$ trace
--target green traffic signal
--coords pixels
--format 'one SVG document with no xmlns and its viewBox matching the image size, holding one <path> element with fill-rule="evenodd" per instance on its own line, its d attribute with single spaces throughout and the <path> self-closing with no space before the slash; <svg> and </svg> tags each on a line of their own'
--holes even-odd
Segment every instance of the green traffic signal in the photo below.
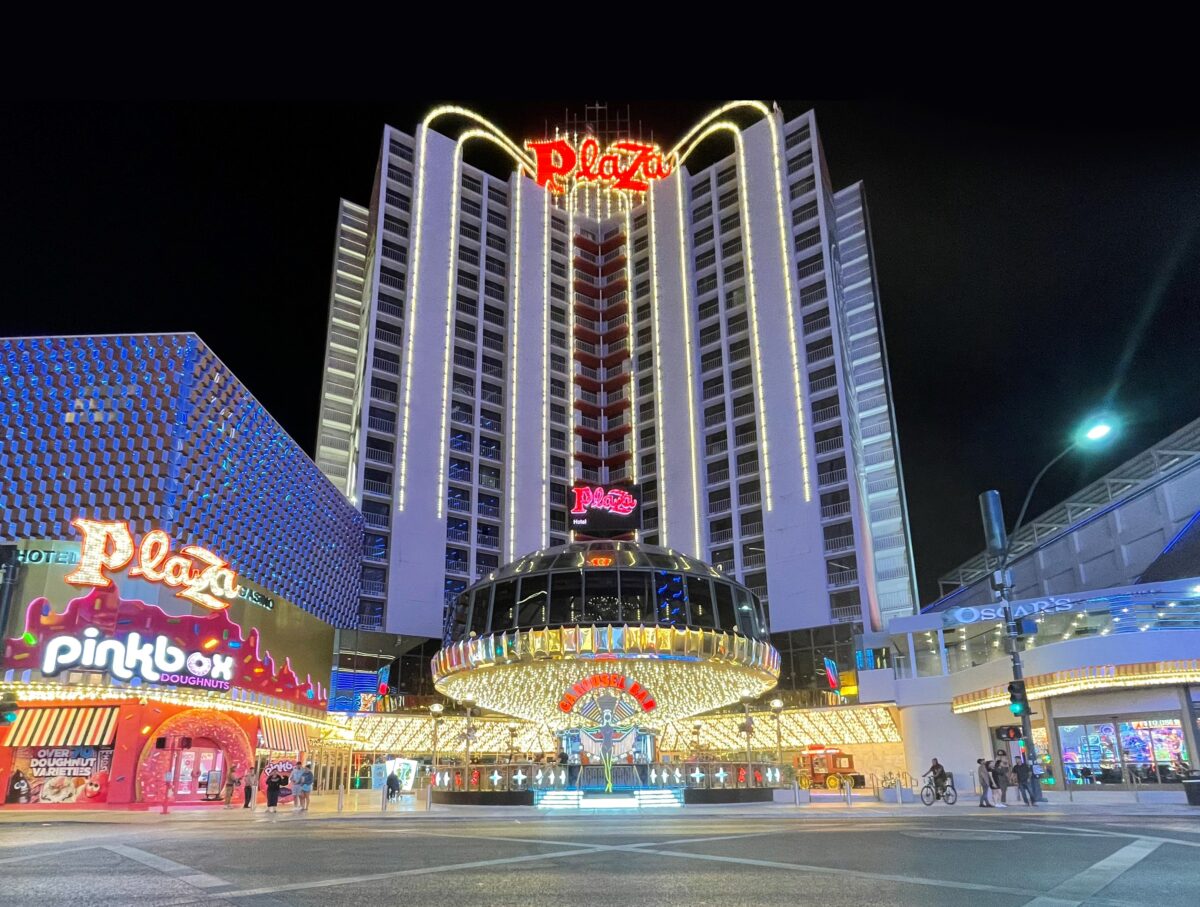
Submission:
<svg viewBox="0 0 1200 907">
<path fill-rule="evenodd" d="M 1018 717 L 1026 715 L 1029 710 L 1029 704 L 1027 699 L 1024 681 L 1014 681 L 1008 684 L 1008 691 L 1010 699 L 1009 708 L 1011 714 Z"/>
</svg>

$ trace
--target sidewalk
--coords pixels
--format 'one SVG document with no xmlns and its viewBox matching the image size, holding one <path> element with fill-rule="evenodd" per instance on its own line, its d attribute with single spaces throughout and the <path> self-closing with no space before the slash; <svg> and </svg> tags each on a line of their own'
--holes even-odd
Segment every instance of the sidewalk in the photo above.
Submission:
<svg viewBox="0 0 1200 907">
<path fill-rule="evenodd" d="M 289 806 L 281 806 L 276 814 L 268 814 L 260 803 L 257 810 L 224 809 L 220 806 L 196 805 L 172 807 L 168 815 L 162 815 L 159 808 L 128 810 L 54 810 L 20 809 L 10 806 L 0 807 L 0 825 L 78 823 L 141 825 L 213 823 L 227 824 L 373 820 L 459 820 L 500 819 L 547 820 L 598 815 L 643 816 L 650 818 L 735 818 L 845 820 L 891 818 L 964 818 L 975 815 L 1024 818 L 1109 817 L 1115 819 L 1135 817 L 1169 817 L 1194 819 L 1200 832 L 1200 808 L 1184 804 L 1142 802 L 1078 797 L 1072 803 L 1065 794 L 1051 793 L 1050 800 L 1033 809 L 1016 803 L 1007 810 L 979 810 L 974 798 L 964 797 L 952 808 L 940 803 L 927 807 L 918 802 L 899 805 L 859 799 L 848 807 L 843 801 L 814 803 L 797 806 L 790 803 L 688 806 L 674 809 L 620 810 L 564 810 L 546 811 L 526 806 L 492 807 L 435 805 L 431 810 L 426 810 L 424 793 L 406 795 L 383 811 L 379 791 L 348 791 L 339 813 L 337 793 L 314 794 L 309 812 L 297 813 Z"/>
</svg>

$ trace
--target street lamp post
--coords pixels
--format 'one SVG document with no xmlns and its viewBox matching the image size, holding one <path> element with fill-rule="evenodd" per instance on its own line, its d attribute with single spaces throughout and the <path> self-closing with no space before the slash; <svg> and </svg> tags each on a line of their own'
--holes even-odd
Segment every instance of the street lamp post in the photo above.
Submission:
<svg viewBox="0 0 1200 907">
<path fill-rule="evenodd" d="M 747 690 L 742 690 L 741 695 L 741 701 L 743 706 L 745 717 L 743 728 L 746 738 L 747 776 L 747 787 L 752 786 L 753 775 L 751 745 L 751 735 L 753 731 L 753 719 L 750 712 L 750 703 L 754 701 L 753 695 Z"/>
<path fill-rule="evenodd" d="M 785 705 L 781 699 L 777 698 L 771 701 L 770 706 L 774 716 L 776 736 L 776 757 L 777 765 L 782 765 L 782 747 L 781 724 L 781 714 Z"/>
<path fill-rule="evenodd" d="M 433 724 L 432 737 L 432 767 L 435 783 L 438 769 L 439 727 L 442 713 L 444 709 L 444 705 L 435 702 L 428 707 L 432 715 Z"/>
<path fill-rule="evenodd" d="M 1020 530 L 1033 495 L 1041 480 L 1053 466 L 1075 450 L 1110 440 L 1115 430 L 1115 421 L 1108 417 L 1098 416 L 1090 419 L 1079 427 L 1071 443 L 1042 467 L 1031 484 L 1025 496 L 1011 535 L 1006 533 L 999 491 L 991 490 L 980 495 L 979 499 L 988 551 L 998 558 L 998 569 L 992 573 L 990 585 L 1003 604 L 1006 634 L 1011 658 L 1013 681 L 1023 685 L 1024 679 L 1020 643 L 1021 632 L 1013 613 L 1013 578 L 1009 568 L 1012 552 L 1013 539 Z M 1022 734 L 1031 771 L 1037 762 L 1037 752 L 1033 737 L 1031 717 L 1027 707 L 1021 714 Z M 1034 783 L 1031 794 L 1036 799 L 1040 799 L 1040 784 Z M 1048 735 L 1052 730 L 1047 726 Z"/>
<path fill-rule="evenodd" d="M 465 747 L 465 783 L 468 790 L 470 785 L 471 745 L 473 733 L 473 724 L 472 719 L 475 701 L 473 697 L 468 696 L 461 700 L 466 710 Z"/>
</svg>

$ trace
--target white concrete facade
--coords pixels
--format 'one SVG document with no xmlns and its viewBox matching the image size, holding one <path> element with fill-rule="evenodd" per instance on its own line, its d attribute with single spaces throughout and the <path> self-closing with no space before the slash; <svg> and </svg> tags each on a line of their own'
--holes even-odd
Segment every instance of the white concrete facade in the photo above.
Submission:
<svg viewBox="0 0 1200 907">
<path fill-rule="evenodd" d="M 371 202 L 367 229 L 358 352 L 333 364 L 357 366 L 357 385 L 327 362 L 320 463 L 366 515 L 368 537 L 363 564 L 362 625 L 402 633 L 442 635 L 444 604 L 495 567 L 537 547 L 569 540 L 567 501 L 572 481 L 643 484 L 643 539 L 715 563 L 766 599 L 774 632 L 843 622 L 877 628 L 915 607 L 915 583 L 866 210 L 861 184 L 833 193 L 812 112 L 787 122 L 777 110 L 719 138 L 733 153 L 715 163 L 691 170 L 686 164 L 645 193 L 615 204 L 552 199 L 528 177 L 484 172 L 461 160 L 464 143 L 422 126 L 414 138 L 386 128 Z M 331 304 L 331 323 L 344 307 Z"/>
</svg>

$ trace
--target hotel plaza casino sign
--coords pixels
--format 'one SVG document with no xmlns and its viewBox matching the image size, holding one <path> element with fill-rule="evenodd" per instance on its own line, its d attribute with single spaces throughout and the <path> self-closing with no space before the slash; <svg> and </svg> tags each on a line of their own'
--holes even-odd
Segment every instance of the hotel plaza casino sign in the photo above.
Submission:
<svg viewBox="0 0 1200 907">
<path fill-rule="evenodd" d="M 176 546 L 161 528 L 147 532 L 136 543 L 127 523 L 76 519 L 72 524 L 82 535 L 76 554 L 69 543 L 33 543 L 17 561 L 24 564 L 21 584 L 5 629 L 3 677 L 52 679 L 71 672 L 101 673 L 121 684 L 148 684 L 222 691 L 236 687 L 316 709 L 325 708 L 332 649 L 332 629 L 319 620 L 263 591 L 250 588 L 223 559 L 199 545 Z M 287 653 L 281 660 L 266 648 L 268 638 L 272 647 Z M 300 672 L 291 659 L 301 659 L 309 670 Z"/>
</svg>

